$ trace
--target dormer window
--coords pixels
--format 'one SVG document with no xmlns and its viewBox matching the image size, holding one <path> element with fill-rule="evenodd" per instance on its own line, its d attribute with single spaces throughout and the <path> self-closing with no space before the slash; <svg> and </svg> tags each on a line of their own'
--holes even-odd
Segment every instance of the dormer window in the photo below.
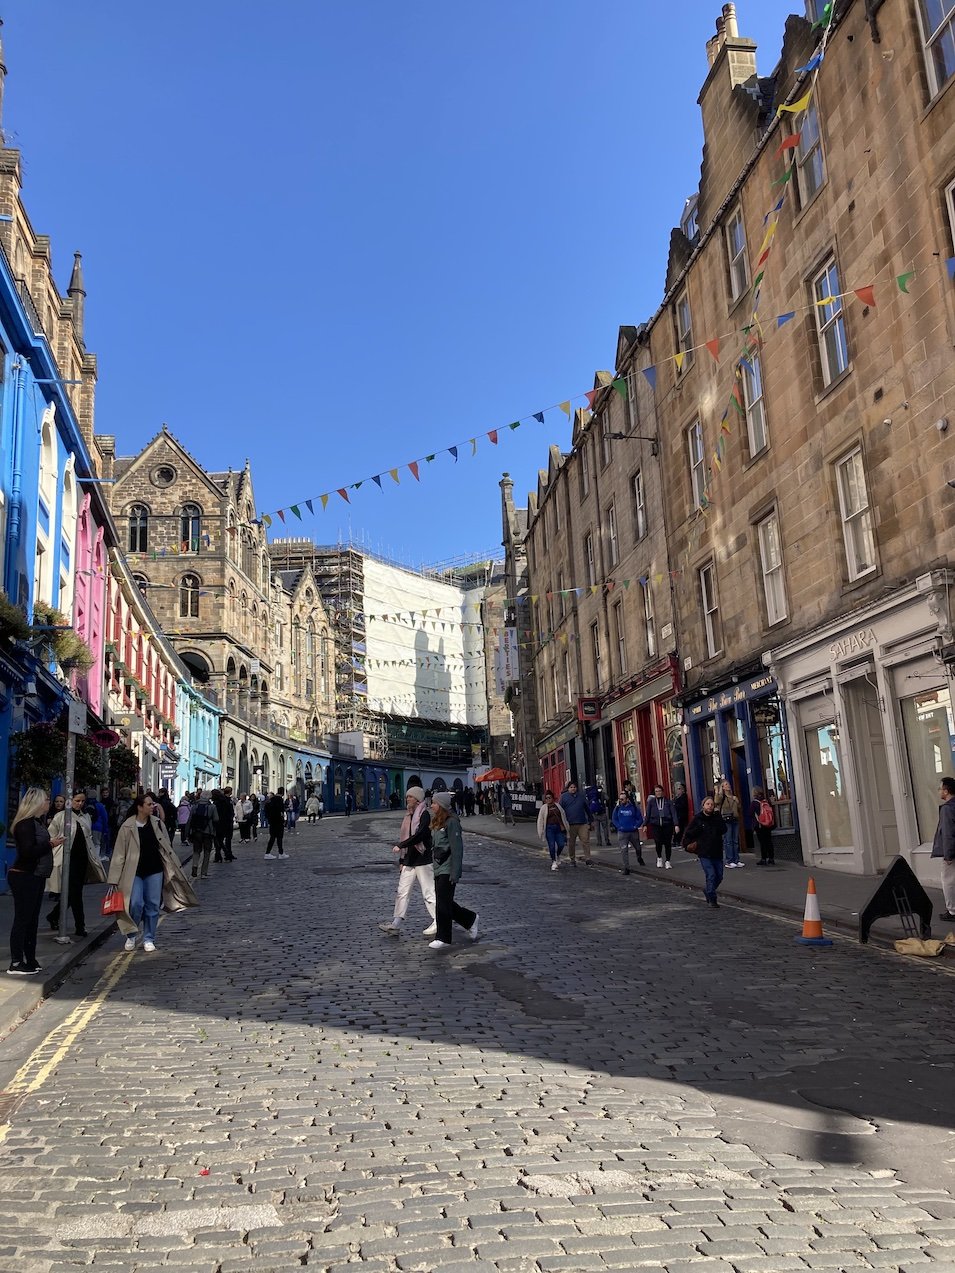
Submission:
<svg viewBox="0 0 955 1273">
<path fill-rule="evenodd" d="M 691 244 L 695 246 L 699 238 L 698 213 L 698 195 L 693 195 L 687 201 L 680 222 L 680 228 Z"/>
</svg>

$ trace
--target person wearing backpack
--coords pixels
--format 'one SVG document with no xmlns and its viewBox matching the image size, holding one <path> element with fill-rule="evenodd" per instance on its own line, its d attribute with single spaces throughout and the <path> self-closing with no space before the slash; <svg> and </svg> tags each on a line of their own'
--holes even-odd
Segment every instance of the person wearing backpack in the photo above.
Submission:
<svg viewBox="0 0 955 1273">
<path fill-rule="evenodd" d="M 772 832 L 775 821 L 775 814 L 772 805 L 766 797 L 765 789 L 757 785 L 752 792 L 753 798 L 750 805 L 749 811 L 755 835 L 760 851 L 758 866 L 775 865 Z"/>
<path fill-rule="evenodd" d="M 183 830 L 184 834 L 188 833 L 188 840 L 193 848 L 191 876 L 195 879 L 201 870 L 201 878 L 208 878 L 208 868 L 217 830 L 218 816 L 216 808 L 206 791 L 200 791 L 191 813 L 190 821 Z"/>
<path fill-rule="evenodd" d="M 600 786 L 593 784 L 585 790 L 589 810 L 593 817 L 597 837 L 596 842 L 598 847 L 602 845 L 609 847 L 610 843 L 610 829 L 609 814 L 604 793 Z"/>
</svg>

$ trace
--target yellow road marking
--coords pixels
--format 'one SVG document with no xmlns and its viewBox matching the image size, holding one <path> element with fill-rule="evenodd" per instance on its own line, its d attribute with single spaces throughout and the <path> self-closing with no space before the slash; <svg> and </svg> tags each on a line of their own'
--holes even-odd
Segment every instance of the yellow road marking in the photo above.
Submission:
<svg viewBox="0 0 955 1273">
<path fill-rule="evenodd" d="M 21 1098 L 38 1090 L 66 1056 L 77 1039 L 99 1010 L 112 990 L 131 965 L 132 957 L 124 953 L 116 955 L 91 993 L 75 1007 L 65 1019 L 49 1033 L 20 1068 L 0 1095 L 0 1099 Z M 5 1139 L 12 1124 L 6 1122 L 0 1125 L 0 1145 Z M 14 1108 L 18 1102 L 13 1099 Z"/>
</svg>

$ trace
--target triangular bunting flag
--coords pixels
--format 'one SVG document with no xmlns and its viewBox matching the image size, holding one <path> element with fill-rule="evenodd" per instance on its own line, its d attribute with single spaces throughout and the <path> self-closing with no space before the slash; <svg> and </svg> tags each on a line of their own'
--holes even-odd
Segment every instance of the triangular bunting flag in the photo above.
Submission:
<svg viewBox="0 0 955 1273">
<path fill-rule="evenodd" d="M 777 325 L 777 329 L 783 326 L 796 317 L 795 312 L 789 312 L 784 314 L 778 315 L 776 321 Z"/>
<path fill-rule="evenodd" d="M 537 412 L 533 414 L 533 418 L 543 425 L 544 422 L 544 412 Z"/>
<path fill-rule="evenodd" d="M 801 140 L 801 132 L 796 132 L 784 138 L 777 149 L 775 157 L 780 158 L 788 151 L 797 148 Z"/>
<path fill-rule="evenodd" d="M 854 295 L 865 305 L 871 307 L 875 307 L 874 286 L 869 284 L 868 286 L 854 290 Z"/>
<path fill-rule="evenodd" d="M 685 356 L 685 351 L 681 351 L 674 355 L 673 354 L 673 359 L 676 364 L 677 370 L 678 372 L 682 372 Z"/>
<path fill-rule="evenodd" d="M 272 518 L 267 514 L 262 515 L 262 521 L 265 527 L 268 528 L 272 525 Z"/>
<path fill-rule="evenodd" d="M 346 488 L 339 488 L 337 492 L 343 499 L 346 502 L 350 503 L 350 500 Z"/>
<path fill-rule="evenodd" d="M 520 421 L 514 421 L 508 425 L 508 429 L 513 431 L 520 427 Z"/>
<path fill-rule="evenodd" d="M 496 445 L 498 442 L 498 437 L 497 430 L 491 430 L 487 432 L 487 436 L 491 443 Z"/>
<path fill-rule="evenodd" d="M 299 507 L 295 505 L 290 506 L 290 511 L 296 516 L 298 520 L 302 520 L 302 516 Z"/>
<path fill-rule="evenodd" d="M 277 514 L 284 526 L 285 520 L 284 510 L 277 510 Z"/>
<path fill-rule="evenodd" d="M 821 51 L 813 56 L 808 63 L 804 66 L 796 69 L 796 74 L 803 74 L 811 72 L 818 68 L 822 61 L 825 54 Z"/>
<path fill-rule="evenodd" d="M 329 494 L 321 494 L 320 498 L 322 505 L 323 510 L 327 509 L 327 505 L 329 500 Z"/>
<path fill-rule="evenodd" d="M 390 475 L 396 484 L 400 484 L 399 472 L 397 468 L 393 468 L 388 471 Z"/>
<path fill-rule="evenodd" d="M 374 475 L 372 479 L 379 488 L 380 489 L 382 488 L 381 475 Z"/>
<path fill-rule="evenodd" d="M 596 396 L 599 391 L 598 389 L 594 389 L 587 391 L 584 395 L 590 408 L 592 409 L 594 405 L 594 401 Z"/>
<path fill-rule="evenodd" d="M 915 271 L 911 271 L 897 276 L 896 280 L 899 288 L 903 293 L 908 294 L 908 284 L 915 276 Z"/>
<path fill-rule="evenodd" d="M 651 366 L 646 368 L 641 368 L 641 372 L 645 377 L 651 388 L 651 389 L 655 390 L 657 377 L 657 371 L 655 366 Z"/>
<path fill-rule="evenodd" d="M 812 96 L 811 88 L 803 97 L 792 103 L 780 105 L 777 111 L 777 117 L 785 112 L 791 113 L 795 115 L 805 110 L 808 106 Z"/>
<path fill-rule="evenodd" d="M 449 453 L 451 454 L 456 463 L 458 459 L 458 451 L 457 446 L 453 446 L 448 448 Z"/>
<path fill-rule="evenodd" d="M 477 454 L 477 439 L 473 437 L 470 441 L 472 448 L 472 456 Z"/>
<path fill-rule="evenodd" d="M 569 420 L 571 413 L 571 405 L 570 401 L 565 401 L 558 404 L 560 409 L 564 412 Z"/>
<path fill-rule="evenodd" d="M 705 346 L 715 361 L 719 363 L 719 354 L 720 342 L 719 338 L 714 338 L 705 342 Z"/>
<path fill-rule="evenodd" d="M 628 392 L 627 381 L 625 377 L 617 377 L 612 382 L 612 387 L 625 402 L 628 397 Z"/>
<path fill-rule="evenodd" d="M 310 513 L 310 514 L 314 515 L 313 501 L 310 499 L 305 501 L 306 507 Z"/>
<path fill-rule="evenodd" d="M 790 166 L 781 177 L 777 179 L 772 183 L 774 186 L 779 185 L 783 185 L 787 183 L 791 180 L 795 166 Z"/>
</svg>

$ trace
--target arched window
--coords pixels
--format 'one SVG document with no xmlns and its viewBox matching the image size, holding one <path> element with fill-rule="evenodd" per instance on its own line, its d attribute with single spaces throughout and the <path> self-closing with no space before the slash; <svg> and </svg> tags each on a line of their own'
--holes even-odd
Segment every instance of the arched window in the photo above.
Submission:
<svg viewBox="0 0 955 1273">
<path fill-rule="evenodd" d="M 134 574 L 132 577 L 137 588 L 143 597 L 147 598 L 149 583 L 148 579 L 143 574 Z"/>
<path fill-rule="evenodd" d="M 200 580 L 197 575 L 191 573 L 183 576 L 180 582 L 179 595 L 179 611 L 180 617 L 199 618 L 199 602 Z"/>
<path fill-rule="evenodd" d="M 143 504 L 134 504 L 129 511 L 129 546 L 128 551 L 132 553 L 146 553 L 148 544 L 148 529 L 149 509 Z"/>
<path fill-rule="evenodd" d="M 202 511 L 197 504 L 189 503 L 183 506 L 180 516 L 180 551 L 184 553 L 188 552 L 197 553 L 200 548 Z"/>
<path fill-rule="evenodd" d="M 311 619 L 309 619 L 306 634 L 306 661 L 305 666 L 306 694 L 310 701 L 314 696 L 314 671 L 315 635 Z"/>
</svg>

